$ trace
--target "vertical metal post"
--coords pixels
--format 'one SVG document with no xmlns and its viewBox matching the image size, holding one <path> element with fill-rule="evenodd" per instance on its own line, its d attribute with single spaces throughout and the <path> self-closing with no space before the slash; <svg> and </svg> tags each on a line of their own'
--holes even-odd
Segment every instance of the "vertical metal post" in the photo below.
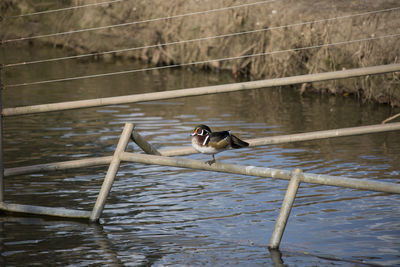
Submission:
<svg viewBox="0 0 400 267">
<path fill-rule="evenodd" d="M 0 203 L 4 201 L 4 174 L 3 155 L 3 117 L 2 112 L 3 114 L 2 99 L 2 73 L 2 66 L 0 66 Z"/>
<path fill-rule="evenodd" d="M 131 135 L 133 128 L 133 123 L 126 123 L 120 138 L 107 172 L 106 176 L 104 180 L 96 202 L 92 211 L 90 218 L 91 221 L 97 221 L 100 217 L 104 208 L 106 200 L 111 189 L 113 183 L 121 161 L 120 154 L 125 151 Z"/>
<path fill-rule="evenodd" d="M 295 169 L 292 174 L 292 176 L 287 189 L 281 208 L 270 242 L 269 247 L 271 249 L 278 249 L 285 229 L 296 195 L 299 186 L 302 173 L 301 169 Z"/>
</svg>

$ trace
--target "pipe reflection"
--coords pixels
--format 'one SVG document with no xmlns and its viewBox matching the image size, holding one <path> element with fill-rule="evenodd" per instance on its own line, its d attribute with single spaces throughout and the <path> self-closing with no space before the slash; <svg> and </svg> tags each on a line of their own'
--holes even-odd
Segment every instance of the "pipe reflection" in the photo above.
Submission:
<svg viewBox="0 0 400 267">
<path fill-rule="evenodd" d="M 285 266 L 283 261 L 282 258 L 282 254 L 280 250 L 278 249 L 268 248 L 272 262 L 273 266 L 276 267 L 283 267 Z"/>
<path fill-rule="evenodd" d="M 116 229 L 105 230 L 103 225 L 96 223 L 89 223 L 77 221 L 68 221 L 60 219 L 49 218 L 0 216 L 0 266 L 6 265 L 6 263 L 13 265 L 23 265 L 27 262 L 34 264 L 52 265 L 57 262 L 69 263 L 70 264 L 84 263 L 89 265 L 96 264 L 116 267 L 123 266 L 128 262 L 133 264 L 150 266 L 161 259 L 166 254 L 163 251 L 163 244 L 175 239 L 170 236 L 161 237 L 158 235 L 143 237 L 143 233 L 134 234 L 126 234 L 126 229 L 120 232 Z"/>
</svg>

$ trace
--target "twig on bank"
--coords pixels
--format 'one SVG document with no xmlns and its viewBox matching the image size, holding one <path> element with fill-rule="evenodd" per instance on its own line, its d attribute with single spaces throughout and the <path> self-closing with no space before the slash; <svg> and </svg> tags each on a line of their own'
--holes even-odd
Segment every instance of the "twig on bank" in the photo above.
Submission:
<svg viewBox="0 0 400 267">
<path fill-rule="evenodd" d="M 383 121 L 382 120 L 382 124 L 384 124 L 398 117 L 400 117 L 400 113 L 397 114 L 388 118 Z"/>
</svg>

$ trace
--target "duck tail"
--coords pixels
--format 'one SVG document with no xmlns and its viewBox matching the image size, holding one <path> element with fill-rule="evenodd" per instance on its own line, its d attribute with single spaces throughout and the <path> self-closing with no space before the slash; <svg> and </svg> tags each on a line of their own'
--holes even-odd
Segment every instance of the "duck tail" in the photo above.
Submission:
<svg viewBox="0 0 400 267">
<path fill-rule="evenodd" d="M 246 142 L 240 139 L 234 135 L 231 135 L 231 144 L 232 148 L 238 149 L 236 148 L 241 148 L 249 146 L 249 143 Z"/>
</svg>

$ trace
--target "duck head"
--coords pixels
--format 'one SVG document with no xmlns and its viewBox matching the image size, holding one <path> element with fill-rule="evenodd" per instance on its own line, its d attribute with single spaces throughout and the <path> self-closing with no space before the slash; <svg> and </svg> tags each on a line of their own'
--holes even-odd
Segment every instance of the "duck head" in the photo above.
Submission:
<svg viewBox="0 0 400 267">
<path fill-rule="evenodd" d="M 211 130 L 207 125 L 200 124 L 202 125 L 200 125 L 196 126 L 192 134 L 190 134 L 194 137 L 195 136 L 206 136 L 210 135 L 212 131 Z"/>
</svg>

